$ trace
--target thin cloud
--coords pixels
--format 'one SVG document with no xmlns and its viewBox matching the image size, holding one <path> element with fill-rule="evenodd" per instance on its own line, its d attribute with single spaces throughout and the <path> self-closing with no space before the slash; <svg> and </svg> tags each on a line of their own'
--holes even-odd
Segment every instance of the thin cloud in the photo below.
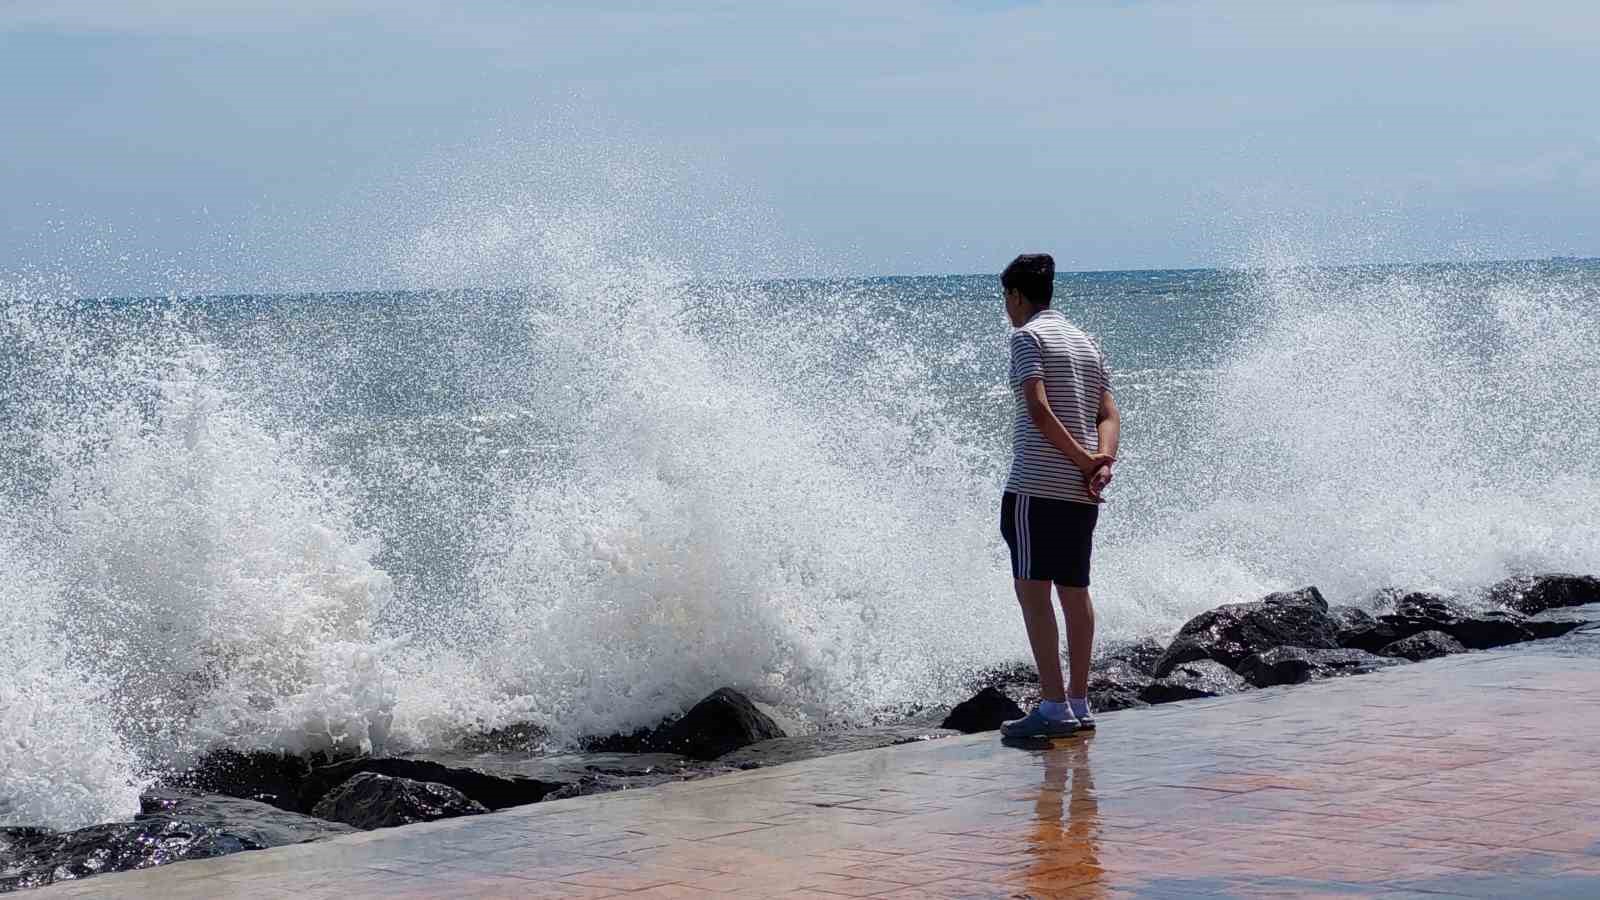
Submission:
<svg viewBox="0 0 1600 900">
<path fill-rule="evenodd" d="M 128 3 L 117 0 L 75 0 L 59 3 L 46 3 L 11 0 L 0 4 L 0 31 L 46 30 L 68 32 L 107 32 L 152 35 L 194 36 L 287 33 L 316 24 L 352 17 L 371 17 L 380 19 L 423 18 L 443 7 L 427 3 L 386 4 L 372 0 L 320 0 L 316 3 L 278 3 L 267 0 L 168 0 L 153 4 Z"/>
<path fill-rule="evenodd" d="M 0 78 L 31 87 L 0 95 L 0 119 L 30 124 L 13 136 L 0 186 L 0 268 L 43 257 L 20 250 L 55 217 L 126 223 L 150 252 L 194 247 L 215 230 L 272 236 L 247 254 L 261 272 L 333 256 L 315 247 L 374 229 L 363 196 L 385 183 L 409 208 L 426 159 L 449 171 L 466 149 L 509 135 L 513 143 L 547 140 L 563 118 L 594 130 L 597 144 L 697 161 L 687 182 L 727 180 L 835 271 L 966 271 L 983 268 L 1016 243 L 1069 245 L 1077 267 L 1205 264 L 1229 258 L 1230 234 L 1216 219 L 1269 220 L 1274 208 L 1313 231 L 1347 229 L 1347 207 L 1402 209 L 1413 194 L 1430 204 L 1412 236 L 1396 227 L 1394 245 L 1438 246 L 1427 231 L 1446 218 L 1495 242 L 1514 220 L 1540 244 L 1590 254 L 1600 221 L 1593 151 L 1600 116 L 1586 94 L 1600 7 L 1578 2 L 1161 0 L 1010 3 L 999 0 L 802 0 L 771 5 L 721 0 L 526 3 L 350 0 L 284 5 L 267 0 L 0 2 Z M 576 144 L 550 165 L 560 178 L 596 163 Z M 314 238 L 306 222 L 340 221 Z"/>
</svg>

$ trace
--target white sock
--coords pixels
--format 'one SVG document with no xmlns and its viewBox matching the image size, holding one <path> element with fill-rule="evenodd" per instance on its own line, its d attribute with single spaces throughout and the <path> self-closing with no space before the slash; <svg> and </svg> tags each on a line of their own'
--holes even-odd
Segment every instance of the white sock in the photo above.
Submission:
<svg viewBox="0 0 1600 900">
<path fill-rule="evenodd" d="M 1083 717 L 1089 715 L 1088 697 L 1071 697 L 1069 696 L 1066 701 L 1074 717 Z"/>
<path fill-rule="evenodd" d="M 1067 702 L 1057 701 L 1042 700 L 1039 707 L 1041 714 L 1047 718 L 1060 721 L 1069 718 Z"/>
</svg>

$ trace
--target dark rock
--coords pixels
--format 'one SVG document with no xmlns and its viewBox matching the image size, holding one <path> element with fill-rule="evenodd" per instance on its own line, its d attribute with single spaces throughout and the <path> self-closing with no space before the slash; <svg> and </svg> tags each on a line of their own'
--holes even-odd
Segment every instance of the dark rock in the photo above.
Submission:
<svg viewBox="0 0 1600 900">
<path fill-rule="evenodd" d="M 698 703 L 681 718 L 658 730 L 653 742 L 655 750 L 679 754 L 701 760 L 713 760 L 731 751 L 757 742 L 786 736 L 783 730 L 741 693 L 723 687 Z"/>
<path fill-rule="evenodd" d="M 998 689 L 1022 710 L 1030 709 L 1042 699 L 1042 690 L 1037 680 L 1023 682 L 1010 682 L 997 685 Z M 943 718 L 939 723 L 942 727 Z"/>
<path fill-rule="evenodd" d="M 1341 630 L 1338 639 L 1341 647 L 1376 653 L 1383 647 L 1416 632 L 1411 627 L 1407 627 L 1385 618 L 1370 618 L 1371 622 L 1363 623 L 1352 620 L 1350 626 Z"/>
<path fill-rule="evenodd" d="M 520 723 L 488 731 L 464 732 L 448 743 L 462 752 L 502 754 L 533 753 L 538 752 L 548 737 L 546 730 L 532 723 Z"/>
<path fill-rule="evenodd" d="M 1395 657 L 1415 661 L 1436 658 L 1451 654 L 1465 652 L 1467 648 L 1460 642 L 1448 634 L 1440 631 L 1432 630 L 1418 633 L 1391 643 L 1377 651 L 1382 656 Z"/>
<path fill-rule="evenodd" d="M 0 892 L 77 879 L 101 873 L 147 868 L 181 860 L 200 859 L 306 841 L 355 831 L 346 826 L 286 812 L 267 804 L 229 797 L 188 797 L 164 792 L 145 796 L 144 811 L 131 822 L 105 824 L 64 832 L 35 828 L 0 828 Z"/>
<path fill-rule="evenodd" d="M 1500 582 L 1489 589 L 1488 596 L 1491 601 L 1523 614 L 1532 615 L 1551 609 L 1600 603 L 1600 577 L 1560 574 L 1532 576 L 1516 576 Z"/>
<path fill-rule="evenodd" d="M 1154 681 L 1143 690 L 1139 698 L 1147 703 L 1156 704 L 1191 699 L 1229 695 L 1247 690 L 1251 687 L 1243 678 L 1221 663 L 1208 659 L 1178 664 L 1165 676 Z"/>
<path fill-rule="evenodd" d="M 1387 622 L 1407 632 L 1402 636 L 1409 636 L 1424 630 L 1444 630 L 1443 625 L 1455 622 L 1471 614 L 1459 597 L 1425 592 L 1408 592 L 1395 599 L 1391 610 L 1379 617 L 1381 621 Z"/>
<path fill-rule="evenodd" d="M 1089 674 L 1088 694 L 1091 705 L 1096 711 L 1108 711 L 1148 705 L 1137 696 L 1153 679 L 1151 672 L 1166 649 L 1162 643 L 1151 637 L 1134 642 L 1111 646 L 1093 658 Z M 990 680 L 979 683 L 992 684 L 1022 710 L 1030 708 L 1042 698 L 1036 671 L 1032 665 L 1020 665 L 986 671 L 983 675 Z M 1062 663 L 1064 674 L 1069 664 L 1065 658 Z"/>
<path fill-rule="evenodd" d="M 1280 646 L 1332 649 L 1337 647 L 1337 627 L 1326 602 L 1314 586 L 1295 591 L 1273 594 L 1254 602 L 1225 605 L 1201 614 L 1185 624 L 1159 661 L 1153 673 L 1160 679 L 1182 664 L 1210 658 L 1232 669 L 1253 652 Z"/>
<path fill-rule="evenodd" d="M 1363 673 L 1398 664 L 1397 660 L 1376 655 L 1357 649 L 1308 649 L 1296 647 L 1279 647 L 1249 656 L 1239 664 L 1238 673 L 1256 687 L 1270 687 Z"/>
<path fill-rule="evenodd" d="M 1149 705 L 1141 697 L 1144 691 L 1154 680 L 1151 676 L 1120 664 L 1116 664 L 1102 670 L 1091 670 L 1088 683 L 1088 699 L 1094 711 L 1106 712 Z"/>
<path fill-rule="evenodd" d="M 23 828 L 0 828 L 0 890 L 31 887 L 108 872 L 145 868 L 183 860 L 208 858 L 249 850 L 265 849 L 263 845 L 213 826 L 162 817 L 141 817 L 132 822 L 97 825 L 68 832 Z"/>
<path fill-rule="evenodd" d="M 1146 639 L 1138 642 L 1109 650 L 1092 664 L 1088 684 L 1088 692 L 1091 705 L 1097 711 L 1110 711 L 1147 705 L 1139 696 L 1154 679 L 1153 673 L 1166 648 L 1155 639 Z"/>
<path fill-rule="evenodd" d="M 1138 672 L 1153 676 L 1166 648 L 1164 644 L 1154 638 L 1145 638 L 1131 643 L 1109 647 L 1094 659 L 1090 669 L 1115 665 L 1121 665 Z"/>
<path fill-rule="evenodd" d="M 283 846 L 353 832 L 355 828 L 308 815 L 287 811 L 273 805 L 251 800 L 218 795 L 192 796 L 166 790 L 152 790 L 141 797 L 142 815 L 159 816 L 212 826 L 267 847 Z"/>
<path fill-rule="evenodd" d="M 1510 610 L 1487 610 L 1474 613 L 1456 598 L 1435 594 L 1416 592 L 1404 595 L 1395 604 L 1394 611 L 1379 617 L 1379 621 L 1388 625 L 1397 633 L 1396 641 L 1424 631 L 1434 630 L 1445 632 L 1471 649 L 1485 649 L 1533 639 L 1534 631 L 1526 626 L 1526 617 Z"/>
<path fill-rule="evenodd" d="M 484 772 L 475 768 L 450 766 L 426 759 L 392 758 L 360 758 L 312 769 L 303 782 L 300 797 L 301 809 L 313 809 L 332 789 L 360 773 L 367 772 L 415 781 L 441 784 L 457 790 L 470 799 L 492 810 L 538 802 L 564 784 L 519 775 Z"/>
<path fill-rule="evenodd" d="M 1367 622 L 1362 619 L 1359 611 L 1339 613 L 1342 623 L 1339 639 L 1342 646 L 1386 655 L 1385 648 L 1410 637 L 1429 631 L 1444 632 L 1468 648 L 1486 649 L 1564 633 L 1569 627 L 1552 623 L 1536 623 L 1512 609 L 1473 610 L 1454 596 L 1422 592 L 1403 593 L 1387 588 L 1375 602 L 1386 611 Z"/>
<path fill-rule="evenodd" d="M 195 792 L 218 794 L 265 803 L 292 812 L 307 812 L 299 802 L 303 783 L 313 764 L 305 757 L 271 752 L 242 752 L 225 749 L 208 752 L 186 773 L 175 780 L 178 786 Z"/>
<path fill-rule="evenodd" d="M 1382 641 L 1378 632 L 1379 624 L 1374 615 L 1360 607 L 1345 605 L 1330 606 L 1330 616 L 1334 621 L 1336 633 L 1336 641 L 1340 647 L 1372 650 L 1394 640 Z"/>
<path fill-rule="evenodd" d="M 489 812 L 487 808 L 454 789 L 443 784 L 391 777 L 362 771 L 332 790 L 317 803 L 312 812 L 317 817 L 366 829 L 391 827 Z"/>
<path fill-rule="evenodd" d="M 984 688 L 971 698 L 955 706 L 940 727 L 968 734 L 997 730 L 1003 721 L 1021 718 L 1025 713 L 1011 698 L 997 688 L 992 686 Z"/>
<path fill-rule="evenodd" d="M 1342 621 L 1339 639 L 1342 646 L 1379 653 L 1396 642 L 1427 631 L 1443 631 L 1470 649 L 1485 649 L 1563 633 L 1557 625 L 1533 625 L 1521 614 L 1509 609 L 1473 610 L 1456 597 L 1424 592 L 1403 593 L 1393 589 L 1385 589 L 1372 601 L 1385 612 L 1366 622 L 1358 611 L 1338 613 Z"/>
<path fill-rule="evenodd" d="M 1487 649 L 1532 640 L 1539 636 L 1528 624 L 1526 616 L 1509 610 L 1486 610 L 1471 613 L 1444 630 L 1471 649 Z"/>
<path fill-rule="evenodd" d="M 586 740 L 583 744 L 585 750 L 607 753 L 670 753 L 710 762 L 726 752 L 760 741 L 784 737 L 782 729 L 740 692 L 723 687 L 702 700 L 681 717 L 668 719 L 654 729 L 639 729 L 628 735 L 614 735 Z"/>
<path fill-rule="evenodd" d="M 1387 587 L 1371 592 L 1359 606 L 1340 606 L 1329 609 L 1337 624 L 1339 646 L 1375 653 L 1383 647 L 1416 632 L 1419 626 L 1390 618 L 1400 600 L 1407 596 L 1407 592 L 1397 588 Z"/>
</svg>

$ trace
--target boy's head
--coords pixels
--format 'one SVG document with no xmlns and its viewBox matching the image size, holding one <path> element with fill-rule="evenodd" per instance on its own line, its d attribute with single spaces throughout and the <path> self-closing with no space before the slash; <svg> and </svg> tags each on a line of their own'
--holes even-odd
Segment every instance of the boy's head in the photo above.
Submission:
<svg viewBox="0 0 1600 900">
<path fill-rule="evenodd" d="M 1021 304 L 1026 303 L 1037 309 L 1049 308 L 1052 300 L 1055 269 L 1053 258 L 1048 254 L 1022 254 L 1015 258 L 1001 273 L 1001 284 L 1006 298 L 1008 311 L 1016 324 L 1022 324 L 1015 321 L 1023 311 Z"/>
</svg>

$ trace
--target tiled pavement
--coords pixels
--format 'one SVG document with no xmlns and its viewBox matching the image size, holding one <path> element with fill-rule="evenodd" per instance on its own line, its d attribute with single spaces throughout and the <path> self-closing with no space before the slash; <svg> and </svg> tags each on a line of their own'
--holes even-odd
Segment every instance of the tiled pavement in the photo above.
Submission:
<svg viewBox="0 0 1600 900">
<path fill-rule="evenodd" d="M 1348 896 L 1600 897 L 1600 666 L 1592 659 L 1509 652 L 1471 654 L 1349 679 L 1102 716 L 1100 732 L 1038 747 L 1004 747 L 993 734 L 862 752 L 662 788 L 539 804 L 492 814 L 85 880 L 29 892 L 27 897 L 286 898 L 649 898 L 754 897 L 825 898 Z"/>
</svg>

